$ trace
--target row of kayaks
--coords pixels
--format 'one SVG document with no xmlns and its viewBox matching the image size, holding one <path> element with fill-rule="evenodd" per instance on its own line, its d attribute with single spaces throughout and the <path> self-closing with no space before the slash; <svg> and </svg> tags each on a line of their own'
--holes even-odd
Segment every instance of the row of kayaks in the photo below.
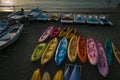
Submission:
<svg viewBox="0 0 120 80">
<path fill-rule="evenodd" d="M 40 69 L 36 69 L 33 74 L 31 80 L 76 80 L 80 80 L 80 69 L 78 65 L 76 65 L 78 64 L 74 65 L 74 67 L 71 73 L 70 69 L 71 71 L 71 69 L 69 65 L 66 69 L 64 73 L 62 70 L 58 70 L 55 74 L 53 78 L 54 79 L 51 78 L 49 73 L 47 72 L 44 73 L 42 77 L 41 78 L 41 73 Z"/>
<path fill-rule="evenodd" d="M 22 32 L 23 28 L 23 24 L 19 23 L 16 23 L 14 24 L 9 27 L 4 31 L 1 33 L 0 34 L 0 50 L 4 49 L 5 48 L 10 45 L 18 39 Z"/>
<path fill-rule="evenodd" d="M 52 39 L 48 44 L 46 43 L 40 43 L 35 49 L 31 57 L 31 61 L 36 61 L 40 59 L 41 57 L 41 61 L 40 61 L 42 65 L 44 65 L 50 61 L 54 55 L 55 53 L 55 62 L 57 66 L 59 66 L 65 61 L 66 57 L 67 56 L 70 62 L 75 62 L 77 58 L 78 55 L 78 57 L 82 63 L 85 63 L 87 60 L 88 59 L 91 64 L 95 66 L 97 66 L 97 67 L 99 71 L 104 77 L 107 76 L 109 70 L 109 66 L 113 65 L 112 64 L 112 56 L 114 51 L 115 56 L 119 63 L 120 61 L 120 53 L 113 43 L 109 40 L 111 39 L 107 39 L 105 43 L 105 46 L 103 47 L 100 41 L 96 40 L 95 42 L 94 39 L 91 37 L 87 38 L 87 40 L 86 41 L 83 35 L 81 35 L 77 37 L 76 35 L 72 35 L 72 36 L 69 41 L 69 43 L 66 37 L 66 35 L 64 35 L 62 39 L 58 42 L 58 38 L 57 37 L 53 38 Z"/>
<path fill-rule="evenodd" d="M 32 9 L 27 15 L 29 21 L 32 20 L 45 20 L 43 21 L 49 20 L 53 20 L 57 21 L 60 20 L 60 22 L 65 23 L 74 23 L 72 22 L 77 23 L 81 23 L 96 24 L 100 24 L 105 25 L 103 24 L 113 25 L 111 21 L 109 20 L 107 16 L 103 15 L 98 15 L 90 14 L 92 15 L 83 14 L 79 14 L 65 13 L 54 13 L 50 12 L 52 13 L 48 12 L 50 13 L 46 12 L 42 12 L 44 11 L 37 9 L 39 8 L 34 8 L 36 9 Z"/>
</svg>

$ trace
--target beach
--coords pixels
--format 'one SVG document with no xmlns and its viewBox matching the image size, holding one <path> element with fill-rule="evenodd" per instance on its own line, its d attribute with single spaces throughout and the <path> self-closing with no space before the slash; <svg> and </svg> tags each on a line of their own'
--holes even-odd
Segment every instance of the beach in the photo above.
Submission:
<svg viewBox="0 0 120 80">
<path fill-rule="evenodd" d="M 77 11 L 77 13 L 92 14 L 103 15 L 108 15 L 113 24 L 113 26 L 92 25 L 84 24 L 74 24 L 76 23 L 68 24 L 63 24 L 59 22 L 61 21 L 38 21 L 28 22 L 27 19 L 23 20 L 24 21 L 20 22 L 24 24 L 23 32 L 22 34 L 17 41 L 16 41 L 11 45 L 4 49 L 0 51 L 0 80 L 31 80 L 32 75 L 34 71 L 38 68 L 40 68 L 42 74 L 46 71 L 48 71 L 50 74 L 52 80 L 56 72 L 60 69 L 62 69 L 64 73 L 66 63 L 67 64 L 71 64 L 73 65 L 76 63 L 81 66 L 82 66 L 81 76 L 81 80 L 106 80 L 106 78 L 102 77 L 98 71 L 96 67 L 91 65 L 87 59 L 87 62 L 83 64 L 78 58 L 76 59 L 78 60 L 73 63 L 70 63 L 67 57 L 66 58 L 62 65 L 59 67 L 56 66 L 54 56 L 50 61 L 49 63 L 43 66 L 40 64 L 40 60 L 33 62 L 30 61 L 30 58 L 34 50 L 34 49 L 38 44 L 37 42 L 39 38 L 47 27 L 51 25 L 53 25 L 56 27 L 61 27 L 62 29 L 66 26 L 70 27 L 71 28 L 77 28 L 77 36 L 81 34 L 83 34 L 85 37 L 86 40 L 89 37 L 93 37 L 94 40 L 98 40 L 104 45 L 107 38 L 109 38 L 116 46 L 120 51 L 120 12 L 118 11 L 111 11 L 113 10 L 104 11 L 94 10 L 94 12 L 90 11 Z M 119 77 L 120 71 L 120 65 L 115 58 L 114 53 L 112 59 L 112 66 L 109 67 L 109 74 L 107 78 L 109 80 L 120 80 L 120 75 Z M 11 12 L 0 12 L 0 18 L 6 17 Z M 48 43 L 51 39 L 49 38 L 44 42 Z M 59 42 L 61 39 L 62 38 L 58 38 Z M 72 13 L 74 13 L 73 11 Z"/>
</svg>

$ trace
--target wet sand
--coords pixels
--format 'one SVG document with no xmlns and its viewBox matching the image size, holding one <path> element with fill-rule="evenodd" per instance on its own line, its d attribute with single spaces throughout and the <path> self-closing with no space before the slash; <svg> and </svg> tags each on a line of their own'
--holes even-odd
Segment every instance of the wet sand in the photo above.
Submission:
<svg viewBox="0 0 120 80">
<path fill-rule="evenodd" d="M 98 40 L 104 45 L 106 39 L 108 38 L 112 39 L 110 40 L 115 43 L 116 47 L 120 50 L 120 13 L 108 13 L 98 12 L 95 14 L 107 14 L 109 15 L 109 19 L 113 22 L 114 26 L 107 26 L 97 25 L 79 24 L 63 24 L 58 21 L 59 22 L 51 21 L 37 21 L 29 22 L 26 20 L 22 21 L 22 22 L 24 25 L 23 33 L 22 34 L 17 41 L 14 42 L 14 43 L 3 50 L 0 51 L 0 80 L 30 80 L 35 69 L 40 68 L 42 74 L 46 71 L 48 71 L 50 74 L 52 80 L 53 78 L 53 77 L 57 70 L 62 69 L 64 72 L 65 68 L 65 64 L 74 64 L 77 63 L 77 64 L 82 66 L 81 76 L 81 80 L 106 80 L 106 78 L 102 77 L 95 66 L 93 66 L 87 61 L 84 65 L 78 58 L 76 62 L 72 63 L 69 62 L 67 57 L 60 67 L 57 67 L 55 63 L 54 56 L 50 61 L 49 63 L 44 66 L 43 67 L 40 63 L 40 60 L 36 62 L 32 62 L 31 63 L 30 58 L 34 49 L 38 44 L 37 42 L 40 36 L 48 26 L 53 25 L 56 27 L 60 26 L 63 30 L 64 26 L 68 26 L 71 28 L 77 28 L 77 35 L 83 34 L 86 37 L 84 38 L 92 37 L 96 40 Z M 110 80 L 119 80 L 120 78 L 119 73 L 120 75 L 120 67 L 113 54 L 113 58 L 112 65 L 110 68 L 108 78 Z M 0 18 L 2 18 L 9 14 L 10 13 L 5 13 L 1 12 L 0 14 Z M 50 38 L 45 41 L 46 42 L 48 43 L 51 39 Z M 93 14 L 88 12 L 85 14 Z M 62 38 L 58 38 L 60 42 L 61 39 Z"/>
</svg>

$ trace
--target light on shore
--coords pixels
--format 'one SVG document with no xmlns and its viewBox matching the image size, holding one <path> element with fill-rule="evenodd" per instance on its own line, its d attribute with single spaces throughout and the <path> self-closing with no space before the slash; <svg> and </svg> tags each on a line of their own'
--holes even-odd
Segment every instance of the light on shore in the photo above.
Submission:
<svg viewBox="0 0 120 80">
<path fill-rule="evenodd" d="M 13 4 L 13 0 L 1 0 L 2 5 L 7 6 L 12 6 Z"/>
</svg>

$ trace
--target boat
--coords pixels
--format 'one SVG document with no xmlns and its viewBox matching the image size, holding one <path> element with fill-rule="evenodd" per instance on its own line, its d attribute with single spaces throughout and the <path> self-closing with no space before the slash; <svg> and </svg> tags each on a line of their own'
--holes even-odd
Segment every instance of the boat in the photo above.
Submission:
<svg viewBox="0 0 120 80">
<path fill-rule="evenodd" d="M 69 80 L 80 80 L 80 75 L 79 68 L 77 64 L 76 63 L 71 74 Z"/>
<path fill-rule="evenodd" d="M 97 17 L 99 16 L 95 15 L 86 15 L 85 18 L 87 23 L 90 24 L 99 24 L 98 18 Z"/>
<path fill-rule="evenodd" d="M 61 29 L 62 28 L 58 27 L 56 28 L 55 28 L 51 31 L 50 36 L 52 38 L 57 37 L 59 34 Z"/>
<path fill-rule="evenodd" d="M 24 19 L 25 17 L 25 12 L 21 10 L 21 11 L 14 12 L 8 15 L 7 18 L 10 22 L 11 21 L 15 20 L 20 21 Z"/>
<path fill-rule="evenodd" d="M 48 13 L 43 12 L 43 13 L 35 18 L 38 20 L 47 21 L 48 19 Z"/>
<path fill-rule="evenodd" d="M 48 16 L 48 20 L 53 20 L 58 21 L 60 18 L 60 13 L 49 13 Z"/>
<path fill-rule="evenodd" d="M 105 51 L 107 59 L 109 65 L 111 66 L 112 62 L 112 56 L 113 52 L 112 51 L 112 47 L 110 39 L 108 39 L 110 38 L 106 39 L 105 46 Z"/>
<path fill-rule="evenodd" d="M 35 8 L 31 10 L 27 15 L 29 21 L 34 20 L 36 20 L 37 17 L 42 14 L 42 12 L 39 8 Z"/>
<path fill-rule="evenodd" d="M 0 21 L 0 33 L 2 33 L 7 27 L 9 23 L 7 19 L 3 19 L 1 20 Z"/>
<path fill-rule="evenodd" d="M 78 37 L 77 44 L 77 49 L 76 47 L 78 54 L 78 56 L 81 62 L 84 63 L 87 61 L 87 52 L 86 43 L 85 39 L 83 35 L 81 35 Z"/>
<path fill-rule="evenodd" d="M 97 48 L 95 42 L 92 37 L 89 37 L 87 40 L 87 53 L 89 62 L 93 65 L 97 65 L 98 61 L 98 55 Z"/>
<path fill-rule="evenodd" d="M 109 68 L 106 56 L 104 49 L 101 43 L 99 43 L 101 42 L 97 40 L 96 42 L 95 42 L 97 47 L 98 53 L 99 57 L 98 55 L 98 60 L 97 67 L 99 72 L 103 77 L 107 77 L 108 76 Z"/>
<path fill-rule="evenodd" d="M 76 28 L 71 28 L 73 29 L 70 29 L 66 35 L 66 38 L 69 39 L 76 34 L 77 30 Z"/>
<path fill-rule="evenodd" d="M 54 28 L 53 25 L 52 25 L 48 27 L 41 36 L 38 41 L 38 43 L 40 43 L 46 40 L 47 39 Z"/>
<path fill-rule="evenodd" d="M 57 38 L 53 38 L 48 44 L 46 48 L 43 53 L 42 57 L 41 58 L 41 64 L 43 65 L 50 61 L 54 55 L 54 53 L 56 49 L 58 42 Z"/>
<path fill-rule="evenodd" d="M 105 25 L 113 25 L 113 23 L 104 15 L 100 15 L 98 19 L 100 23 L 100 24 Z"/>
<path fill-rule="evenodd" d="M 61 41 L 60 41 L 56 51 L 55 58 L 56 65 L 58 66 L 65 60 L 67 53 L 67 47 L 68 43 L 66 37 L 64 37 L 64 39 L 63 37 Z"/>
<path fill-rule="evenodd" d="M 42 43 L 38 45 L 35 49 L 31 57 L 31 61 L 36 61 L 40 59 L 42 55 L 44 50 L 45 50 L 47 44 L 46 43 Z"/>
<path fill-rule="evenodd" d="M 73 23 L 73 14 L 69 13 L 63 13 L 61 16 L 61 23 Z"/>
<path fill-rule="evenodd" d="M 7 30 L 3 33 L 1 34 L 0 41 L 0 50 L 5 48 L 17 40 L 21 34 L 23 29 L 23 24 L 17 23 L 13 25 Z"/>
<path fill-rule="evenodd" d="M 55 75 L 53 79 L 54 80 L 64 80 L 63 71 L 62 70 L 58 70 Z"/>
<path fill-rule="evenodd" d="M 43 75 L 42 80 L 51 80 L 50 75 L 48 72 L 45 72 Z"/>
<path fill-rule="evenodd" d="M 65 27 L 60 31 L 59 36 L 59 37 L 63 37 L 67 35 L 66 34 L 70 31 L 70 28 L 69 27 Z"/>
<path fill-rule="evenodd" d="M 31 80 L 41 80 L 41 74 L 40 69 L 36 69 L 33 74 Z"/>
<path fill-rule="evenodd" d="M 112 41 L 113 54 L 114 52 L 115 57 L 119 64 L 120 64 L 120 52 L 116 47 Z"/>
<path fill-rule="evenodd" d="M 74 18 L 74 23 L 86 23 L 85 18 L 84 20 L 84 15 L 82 14 L 73 14 Z"/>
<path fill-rule="evenodd" d="M 67 54 L 68 58 L 70 62 L 74 62 L 77 58 L 77 53 L 76 49 L 77 43 L 77 36 L 76 35 L 72 36 L 72 37 L 69 42 Z"/>
<path fill-rule="evenodd" d="M 65 71 L 64 74 L 64 80 L 69 80 L 70 74 L 70 67 L 68 66 Z"/>
</svg>

